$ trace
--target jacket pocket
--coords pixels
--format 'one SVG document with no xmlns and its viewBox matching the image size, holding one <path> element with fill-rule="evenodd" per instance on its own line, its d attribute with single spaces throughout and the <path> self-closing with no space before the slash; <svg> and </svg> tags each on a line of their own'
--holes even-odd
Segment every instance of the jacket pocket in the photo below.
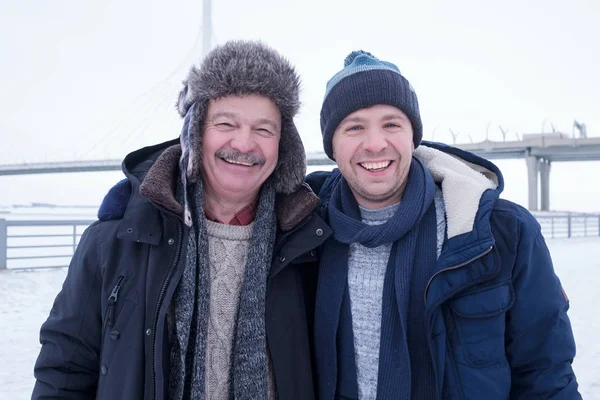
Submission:
<svg viewBox="0 0 600 400">
<path fill-rule="evenodd" d="M 453 326 L 454 333 L 451 337 L 451 343 L 454 348 L 457 362 L 466 364 L 471 367 L 478 368 L 486 367 L 506 361 L 505 344 L 506 313 L 512 306 L 514 302 L 514 291 L 511 282 L 505 282 L 494 286 L 482 288 L 460 295 L 449 302 L 450 316 L 450 322 Z"/>
</svg>

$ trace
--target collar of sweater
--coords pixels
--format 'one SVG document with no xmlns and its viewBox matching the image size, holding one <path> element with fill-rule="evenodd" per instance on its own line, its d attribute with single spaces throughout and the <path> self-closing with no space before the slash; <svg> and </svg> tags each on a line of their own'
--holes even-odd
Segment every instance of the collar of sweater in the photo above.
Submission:
<svg viewBox="0 0 600 400">
<path fill-rule="evenodd" d="M 246 241 L 251 240 L 254 226 L 254 222 L 244 226 L 218 223 L 205 218 L 205 222 L 208 236 L 211 237 L 225 240 L 238 241 Z"/>
</svg>

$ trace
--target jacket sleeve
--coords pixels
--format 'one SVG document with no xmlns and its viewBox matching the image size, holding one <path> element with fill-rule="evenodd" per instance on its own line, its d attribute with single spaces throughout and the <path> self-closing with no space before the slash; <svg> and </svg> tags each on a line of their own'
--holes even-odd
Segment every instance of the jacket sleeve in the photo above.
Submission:
<svg viewBox="0 0 600 400">
<path fill-rule="evenodd" d="M 102 333 L 101 303 L 102 279 L 98 259 L 96 232 L 97 225 L 92 225 L 84 233 L 72 259 L 62 289 L 56 298 L 48 318 L 41 327 L 40 336 L 41 349 L 34 368 L 35 384 L 31 399 L 91 399 L 95 398 L 99 372 L 99 356 Z"/>
<path fill-rule="evenodd" d="M 513 273 L 513 282 L 515 293 L 515 302 L 507 315 L 507 329 L 506 350 L 512 373 L 511 399 L 581 399 L 578 389 L 578 384 L 572 368 L 572 363 L 576 351 L 573 333 L 567 313 L 569 301 L 554 270 L 550 254 L 537 222 L 528 212 L 525 220 L 521 225 L 520 240 L 517 246 L 516 262 Z"/>
</svg>

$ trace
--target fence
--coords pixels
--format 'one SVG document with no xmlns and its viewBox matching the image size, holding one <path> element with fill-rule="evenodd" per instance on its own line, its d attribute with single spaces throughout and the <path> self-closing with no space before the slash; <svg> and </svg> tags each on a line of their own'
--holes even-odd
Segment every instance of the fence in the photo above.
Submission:
<svg viewBox="0 0 600 400">
<path fill-rule="evenodd" d="M 0 219 L 0 270 L 8 268 L 49 267 L 67 266 L 78 244 L 82 233 L 93 221 L 89 220 L 50 220 L 28 221 Z"/>
<path fill-rule="evenodd" d="M 0 219 L 0 270 L 9 268 L 54 267 L 67 266 L 76 248 L 84 229 L 91 224 L 93 220 L 52 220 L 30 221 L 16 221 Z M 564 238 L 600 236 L 600 214 L 550 214 L 546 215 L 535 215 L 546 238 Z"/>
<path fill-rule="evenodd" d="M 544 237 L 549 238 L 568 238 L 579 237 L 600 236 L 600 214 L 564 214 L 560 215 L 536 215 L 536 218 L 540 224 Z"/>
</svg>

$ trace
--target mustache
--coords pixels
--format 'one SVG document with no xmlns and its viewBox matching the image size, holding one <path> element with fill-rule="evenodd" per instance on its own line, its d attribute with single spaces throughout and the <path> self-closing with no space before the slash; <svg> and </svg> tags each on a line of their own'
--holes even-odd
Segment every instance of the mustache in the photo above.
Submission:
<svg viewBox="0 0 600 400">
<path fill-rule="evenodd" d="M 220 150 L 215 153 L 217 157 L 234 161 L 234 162 L 238 162 L 255 164 L 262 165 L 265 163 L 265 159 L 261 157 L 250 154 L 237 151 L 233 150 Z"/>
</svg>

